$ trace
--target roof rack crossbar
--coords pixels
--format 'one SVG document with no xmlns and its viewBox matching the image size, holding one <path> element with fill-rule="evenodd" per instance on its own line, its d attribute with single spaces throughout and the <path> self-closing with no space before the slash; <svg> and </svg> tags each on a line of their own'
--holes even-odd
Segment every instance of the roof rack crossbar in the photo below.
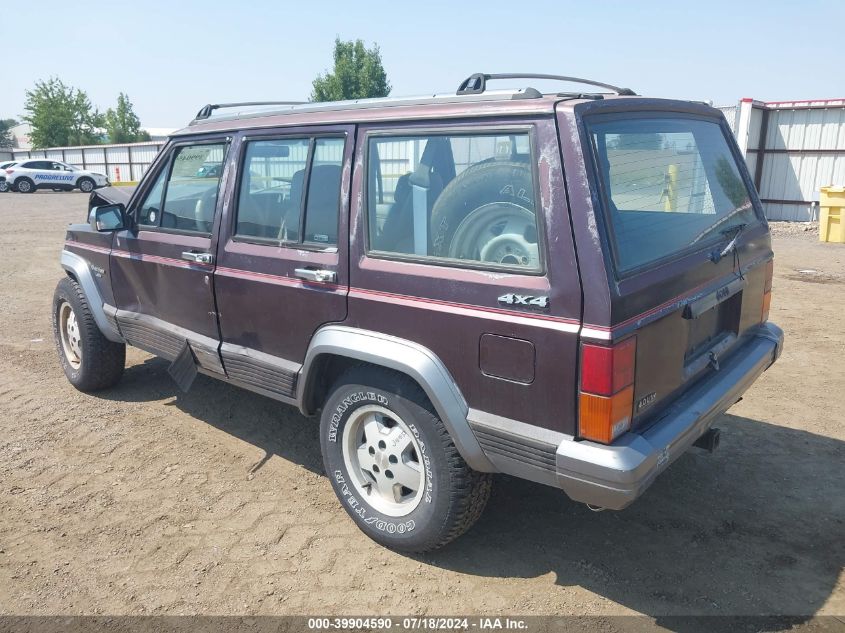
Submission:
<svg viewBox="0 0 845 633">
<path fill-rule="evenodd" d="M 241 102 L 231 103 L 209 104 L 202 107 L 197 114 L 194 120 L 203 120 L 209 118 L 215 109 L 238 107 L 269 106 L 274 105 L 302 105 L 308 102 L 296 101 L 256 101 L 252 102 Z"/>
<path fill-rule="evenodd" d="M 539 79 L 572 82 L 609 89 L 618 95 L 635 96 L 636 94 L 633 90 L 591 80 L 573 77 L 549 74 L 523 73 L 507 73 L 497 74 L 475 73 L 461 83 L 456 93 L 458 95 L 480 94 L 485 92 L 487 80 L 516 79 Z"/>
</svg>

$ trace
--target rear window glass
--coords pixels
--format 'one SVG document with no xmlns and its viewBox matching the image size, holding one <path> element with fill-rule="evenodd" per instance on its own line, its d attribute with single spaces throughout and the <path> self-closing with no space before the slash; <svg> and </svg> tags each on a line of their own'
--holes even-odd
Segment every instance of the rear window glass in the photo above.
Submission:
<svg viewBox="0 0 845 633">
<path fill-rule="evenodd" d="M 668 117 L 605 121 L 589 125 L 599 173 L 606 196 L 606 212 L 619 271 L 624 272 L 729 234 L 740 224 L 749 224 L 757 219 L 748 191 L 721 127 L 713 122 Z"/>
</svg>

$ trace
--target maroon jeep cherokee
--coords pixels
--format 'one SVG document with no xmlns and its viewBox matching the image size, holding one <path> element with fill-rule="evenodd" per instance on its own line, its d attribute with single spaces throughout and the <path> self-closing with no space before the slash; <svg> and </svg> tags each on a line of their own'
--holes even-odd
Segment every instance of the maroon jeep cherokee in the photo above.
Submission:
<svg viewBox="0 0 845 633">
<path fill-rule="evenodd" d="M 533 88 L 489 91 L 489 79 L 572 78 L 478 74 L 466 80 L 455 95 L 318 104 L 230 104 L 205 106 L 187 128 L 174 134 L 129 200 L 120 202 L 105 190 L 93 195 L 88 224 L 69 226 L 61 261 L 67 273 L 56 289 L 53 312 L 56 342 L 63 369 L 73 385 L 84 391 L 108 388 L 121 378 L 128 343 L 171 361 L 170 374 L 187 390 L 198 371 L 294 406 L 307 416 L 318 416 L 325 469 L 343 507 L 368 536 L 392 548 L 416 552 L 440 547 L 468 529 L 481 513 L 490 492 L 491 473 L 501 472 L 561 488 L 572 499 L 600 508 L 621 509 L 633 502 L 669 464 L 693 445 L 713 450 L 719 442 L 714 423 L 777 358 L 782 346 L 782 331 L 767 321 L 773 268 L 769 229 L 747 170 L 721 112 L 699 103 L 643 98 L 626 89 L 579 80 L 610 92 L 542 94 Z"/>
</svg>

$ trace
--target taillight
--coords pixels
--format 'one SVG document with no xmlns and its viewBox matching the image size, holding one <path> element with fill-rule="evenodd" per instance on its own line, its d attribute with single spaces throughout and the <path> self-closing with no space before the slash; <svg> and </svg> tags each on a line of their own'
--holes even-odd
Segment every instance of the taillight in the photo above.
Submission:
<svg viewBox="0 0 845 633">
<path fill-rule="evenodd" d="M 636 343 L 636 338 L 630 338 L 611 347 L 582 343 L 581 350 L 581 372 L 579 402 L 579 437 L 608 444 L 631 427 L 633 408 Z"/>
<path fill-rule="evenodd" d="M 766 265 L 765 274 L 764 289 L 762 301 L 761 322 L 765 322 L 768 320 L 771 302 L 771 296 L 773 276 L 773 260 L 769 260 Z"/>
<path fill-rule="evenodd" d="M 10 174 L 14 173 L 14 170 L 10 168 L 11 169 L 6 169 L 5 172 L 6 174 Z"/>
</svg>

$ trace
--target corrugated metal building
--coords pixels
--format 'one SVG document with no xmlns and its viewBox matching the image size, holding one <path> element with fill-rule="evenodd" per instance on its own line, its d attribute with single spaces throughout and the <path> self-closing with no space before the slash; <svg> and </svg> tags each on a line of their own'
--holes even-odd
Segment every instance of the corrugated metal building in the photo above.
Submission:
<svg viewBox="0 0 845 633">
<path fill-rule="evenodd" d="M 762 102 L 751 99 L 742 99 L 738 105 L 721 108 L 732 128 L 752 174 L 768 218 L 775 220 L 807 221 L 818 219 L 819 187 L 830 185 L 845 186 L 845 99 L 774 102 Z"/>
</svg>

